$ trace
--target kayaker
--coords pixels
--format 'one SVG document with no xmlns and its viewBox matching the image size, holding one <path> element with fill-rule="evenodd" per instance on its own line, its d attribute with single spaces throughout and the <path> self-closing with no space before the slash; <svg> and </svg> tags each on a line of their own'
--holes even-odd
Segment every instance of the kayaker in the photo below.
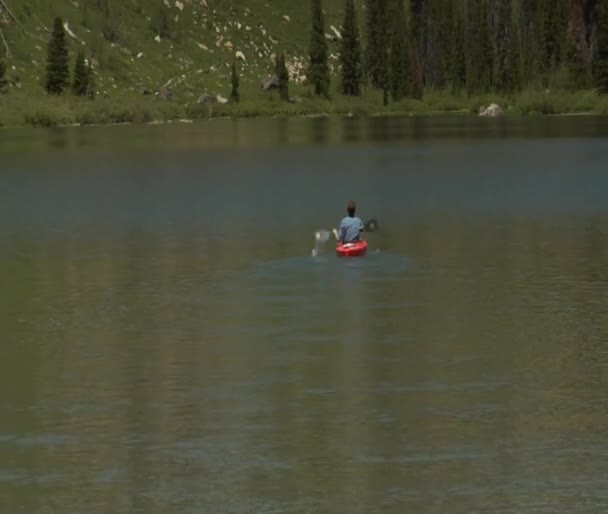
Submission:
<svg viewBox="0 0 608 514">
<path fill-rule="evenodd" d="M 355 202 L 351 200 L 347 205 L 347 216 L 343 218 L 338 229 L 334 229 L 334 234 L 337 240 L 339 240 L 342 244 L 353 243 L 360 240 L 360 233 L 364 230 L 364 226 L 360 218 L 355 215 L 357 207 Z"/>
</svg>

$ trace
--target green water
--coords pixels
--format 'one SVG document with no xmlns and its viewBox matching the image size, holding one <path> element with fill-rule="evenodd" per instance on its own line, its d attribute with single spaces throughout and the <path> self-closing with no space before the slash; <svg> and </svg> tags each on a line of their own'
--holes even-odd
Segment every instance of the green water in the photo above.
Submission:
<svg viewBox="0 0 608 514">
<path fill-rule="evenodd" d="M 193 125 L 2 131 L 0 137 L 0 513 L 455 513 L 599 513 L 608 508 L 608 119 L 587 117 L 500 120 L 450 119 L 212 121 Z M 362 218 L 377 217 L 381 230 L 367 236 L 371 251 L 362 259 L 337 259 L 329 244 L 313 259 L 314 230 L 333 228 L 351 197 L 358 201 Z"/>
</svg>

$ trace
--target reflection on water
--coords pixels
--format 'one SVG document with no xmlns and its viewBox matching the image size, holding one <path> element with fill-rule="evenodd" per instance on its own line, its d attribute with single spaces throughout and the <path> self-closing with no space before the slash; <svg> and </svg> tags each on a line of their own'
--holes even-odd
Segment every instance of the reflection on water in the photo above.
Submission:
<svg viewBox="0 0 608 514">
<path fill-rule="evenodd" d="M 598 513 L 608 506 L 605 428 L 608 422 L 608 306 L 608 213 L 605 200 L 607 147 L 603 139 L 517 139 L 514 132 L 504 141 L 472 137 L 477 129 L 463 120 L 460 132 L 467 142 L 456 142 L 455 122 L 436 121 L 436 140 L 430 121 L 419 122 L 425 141 L 414 144 L 411 120 L 366 121 L 366 146 L 336 145 L 335 120 L 277 121 L 265 137 L 230 121 L 210 144 L 206 127 L 188 127 L 190 141 L 181 141 L 182 127 L 158 141 L 156 127 L 121 129 L 120 142 L 106 131 L 78 132 L 84 150 L 93 146 L 85 134 L 99 134 L 98 149 L 119 149 L 89 162 L 70 143 L 59 153 L 43 131 L 25 145 L 42 153 L 28 157 L 13 151 L 0 190 L 0 512 L 228 512 L 392 512 L 396 513 L 527 512 Z M 382 230 L 366 235 L 371 249 L 364 258 L 335 258 L 331 239 L 316 258 L 310 255 L 316 228 L 335 226 L 349 197 L 357 197 L 364 218 L 378 217 Z M 318 133 L 317 146 L 291 146 L 301 130 Z M 278 148 L 245 148 L 250 137 L 262 144 L 283 137 Z M 355 120 L 338 121 L 349 143 Z M 141 150 L 146 129 L 153 157 Z M 571 133 L 592 121 L 572 121 Z M 241 145 L 240 153 L 220 148 Z M 393 142 L 379 146 L 380 136 Z"/>
</svg>

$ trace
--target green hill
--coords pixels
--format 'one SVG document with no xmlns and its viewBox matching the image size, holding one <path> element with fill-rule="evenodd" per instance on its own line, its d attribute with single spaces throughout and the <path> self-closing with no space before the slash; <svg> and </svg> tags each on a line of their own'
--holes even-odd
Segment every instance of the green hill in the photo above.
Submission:
<svg viewBox="0 0 608 514">
<path fill-rule="evenodd" d="M 54 17 L 59 15 L 65 23 L 72 60 L 81 48 L 93 64 L 98 98 L 131 98 L 145 94 L 157 95 L 165 88 L 170 90 L 174 102 L 183 106 L 193 105 L 206 93 L 228 97 L 230 93 L 230 65 L 236 57 L 239 64 L 242 97 L 246 101 L 265 101 L 269 95 L 261 89 L 260 81 L 273 71 L 273 57 L 278 52 L 285 51 L 294 94 L 306 94 L 307 88 L 297 86 L 304 82 L 310 33 L 310 5 L 309 1 L 277 0 L 35 0 L 3 0 L 2 27 L 11 55 L 7 58 L 8 76 L 17 89 L 33 97 L 43 95 L 43 90 L 48 40 Z M 325 0 L 324 5 L 331 64 L 336 64 L 338 57 L 338 32 L 343 16 L 344 1 L 340 0 Z"/>
</svg>

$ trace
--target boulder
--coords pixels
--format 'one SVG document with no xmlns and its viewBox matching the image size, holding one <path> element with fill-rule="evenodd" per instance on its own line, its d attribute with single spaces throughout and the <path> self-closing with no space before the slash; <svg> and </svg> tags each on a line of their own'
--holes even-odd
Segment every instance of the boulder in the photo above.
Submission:
<svg viewBox="0 0 608 514">
<path fill-rule="evenodd" d="M 212 104 L 216 102 L 216 97 L 217 96 L 206 93 L 199 98 L 199 103 L 206 104 Z"/>
<path fill-rule="evenodd" d="M 261 87 L 264 91 L 268 91 L 279 88 L 279 80 L 277 75 L 273 74 L 268 76 L 261 81 Z"/>
<path fill-rule="evenodd" d="M 498 117 L 503 115 L 504 113 L 503 109 L 496 103 L 491 103 L 487 108 L 481 107 L 479 114 L 480 117 Z"/>
<path fill-rule="evenodd" d="M 173 96 L 172 90 L 165 86 L 164 86 L 159 90 L 158 97 L 165 101 L 169 101 L 172 100 Z"/>
</svg>

